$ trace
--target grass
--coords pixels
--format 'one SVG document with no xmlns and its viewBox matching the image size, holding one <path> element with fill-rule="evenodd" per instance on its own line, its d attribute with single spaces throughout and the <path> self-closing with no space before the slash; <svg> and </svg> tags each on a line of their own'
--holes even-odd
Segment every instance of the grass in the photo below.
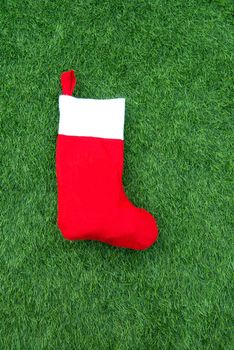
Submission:
<svg viewBox="0 0 234 350">
<path fill-rule="evenodd" d="M 232 1 L 158 0 L 133 1 L 85 0 L 30 1 L 2 0 L 1 5 L 1 160 L 0 311 L 0 349 L 66 349 L 201 350 L 232 350 L 234 345 L 232 334 L 233 314 L 233 231 L 232 210 L 233 206 L 231 190 L 233 166 L 232 158 L 233 124 L 231 119 L 233 47 Z M 76 96 L 99 98 L 126 97 L 125 152 L 124 184 L 127 194 L 137 206 L 143 206 L 157 218 L 160 236 L 158 242 L 149 250 L 141 252 L 119 249 L 96 242 L 68 242 L 63 239 L 56 226 L 57 195 L 55 171 L 55 146 L 58 123 L 58 96 L 60 92 L 59 76 L 61 71 L 75 69 L 79 84 L 75 91 Z"/>
</svg>

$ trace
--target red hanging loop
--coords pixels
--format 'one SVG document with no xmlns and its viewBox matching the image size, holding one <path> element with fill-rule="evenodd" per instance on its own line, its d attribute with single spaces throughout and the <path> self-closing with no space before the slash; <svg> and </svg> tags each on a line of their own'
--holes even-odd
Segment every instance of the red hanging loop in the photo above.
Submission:
<svg viewBox="0 0 234 350">
<path fill-rule="evenodd" d="M 61 75 L 60 80 L 61 78 L 62 94 L 65 95 L 72 95 L 76 84 L 76 79 L 75 75 L 74 70 L 69 70 L 71 71 L 63 72 Z"/>
</svg>

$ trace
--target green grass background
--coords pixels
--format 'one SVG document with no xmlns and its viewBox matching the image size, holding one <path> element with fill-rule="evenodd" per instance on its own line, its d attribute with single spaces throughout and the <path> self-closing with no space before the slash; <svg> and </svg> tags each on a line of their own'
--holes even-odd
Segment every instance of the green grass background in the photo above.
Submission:
<svg viewBox="0 0 234 350">
<path fill-rule="evenodd" d="M 233 324 L 233 248 L 232 195 L 231 191 L 233 124 L 231 118 L 233 47 L 232 1 L 154 0 L 137 1 L 83 0 L 31 1 L 1 0 L 1 84 L 1 147 L 0 322 L 0 349 L 51 349 L 62 350 L 97 349 L 222 350 L 233 350 L 232 328 Z M 127 194 L 136 205 L 145 207 L 157 218 L 159 229 L 159 240 L 151 249 L 142 252 L 119 249 L 96 242 L 69 242 L 64 240 L 56 226 L 57 194 L 55 171 L 55 147 L 58 123 L 58 96 L 61 90 L 59 80 L 60 72 L 74 68 L 78 79 L 75 95 L 90 98 L 126 97 L 125 150 L 125 162 L 124 183 Z"/>
</svg>

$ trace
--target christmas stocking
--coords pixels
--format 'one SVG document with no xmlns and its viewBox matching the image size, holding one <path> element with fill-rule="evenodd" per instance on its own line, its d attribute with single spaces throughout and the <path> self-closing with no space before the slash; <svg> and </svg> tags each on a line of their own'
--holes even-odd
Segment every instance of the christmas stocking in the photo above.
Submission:
<svg viewBox="0 0 234 350">
<path fill-rule="evenodd" d="M 125 194 L 122 181 L 124 154 L 124 127 L 125 99 L 121 98 L 100 100 L 96 99 L 87 99 L 71 97 L 76 82 L 74 70 L 61 74 L 62 94 L 59 98 L 60 115 L 56 154 L 56 169 L 58 188 L 58 225 L 64 237 L 70 240 L 98 240 L 119 247 L 130 248 L 139 250 L 149 248 L 157 238 L 158 232 L 156 222 L 152 215 L 145 210 L 134 206 L 129 200 Z"/>
</svg>

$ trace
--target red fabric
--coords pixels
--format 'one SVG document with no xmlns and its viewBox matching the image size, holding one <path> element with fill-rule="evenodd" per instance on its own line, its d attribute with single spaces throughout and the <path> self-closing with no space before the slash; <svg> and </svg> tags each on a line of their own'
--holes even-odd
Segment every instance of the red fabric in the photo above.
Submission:
<svg viewBox="0 0 234 350">
<path fill-rule="evenodd" d="M 145 210 L 134 206 L 125 195 L 122 182 L 124 141 L 120 140 L 91 137 L 82 137 L 58 135 L 57 141 L 56 160 L 56 168 L 58 187 L 58 225 L 64 237 L 70 240 L 98 240 L 115 246 L 136 249 L 146 249 L 154 243 L 158 235 L 158 231 L 156 222 L 152 215 Z"/>
<path fill-rule="evenodd" d="M 85 239 L 101 241 L 115 246 L 136 249 L 146 249 L 154 243 L 158 235 L 158 231 L 155 219 L 152 215 L 142 208 L 136 208 L 125 195 L 122 180 L 124 152 L 124 141 L 117 139 L 108 139 L 102 138 L 58 135 L 56 153 L 56 171 L 58 186 L 58 225 L 64 237 L 70 240 L 81 240 Z M 61 74 L 62 93 L 66 95 L 72 95 L 76 82 L 74 71 L 72 70 Z"/>
<path fill-rule="evenodd" d="M 74 70 L 70 70 L 70 71 L 62 73 L 61 75 L 61 79 L 62 93 L 64 95 L 72 95 L 76 84 L 76 78 L 74 72 Z"/>
</svg>

